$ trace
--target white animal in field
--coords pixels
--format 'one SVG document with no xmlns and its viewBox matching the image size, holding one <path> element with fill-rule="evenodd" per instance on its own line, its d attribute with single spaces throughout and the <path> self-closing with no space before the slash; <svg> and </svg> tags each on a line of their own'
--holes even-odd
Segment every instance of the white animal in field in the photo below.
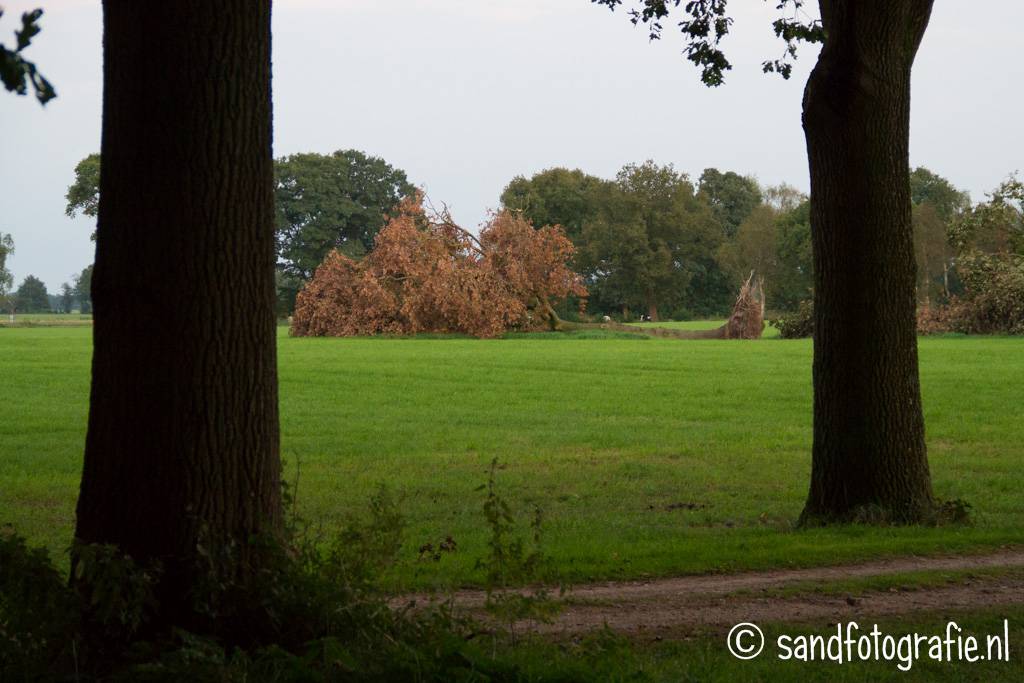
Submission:
<svg viewBox="0 0 1024 683">
<path fill-rule="evenodd" d="M 604 323 L 608 323 L 612 322 L 612 320 L 609 315 L 604 315 L 602 319 L 603 324 Z"/>
</svg>

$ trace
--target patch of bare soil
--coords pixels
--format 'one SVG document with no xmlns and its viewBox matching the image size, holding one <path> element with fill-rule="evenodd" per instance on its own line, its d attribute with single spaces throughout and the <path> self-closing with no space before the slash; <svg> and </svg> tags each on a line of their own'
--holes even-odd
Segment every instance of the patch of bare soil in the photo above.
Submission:
<svg viewBox="0 0 1024 683">
<path fill-rule="evenodd" d="M 1024 578 L 1018 574 L 975 576 L 945 585 L 875 591 L 860 591 L 853 595 L 834 595 L 808 590 L 796 590 L 779 595 L 778 590 L 794 584 L 823 583 L 869 577 L 894 576 L 909 572 L 990 570 L 1024 568 L 1024 550 L 1010 550 L 984 555 L 945 557 L 904 557 L 853 565 L 721 575 L 679 577 L 640 582 L 605 583 L 576 586 L 564 596 L 566 606 L 552 624 L 529 625 L 540 631 L 569 636 L 608 627 L 617 632 L 638 637 L 658 637 L 702 630 L 726 628 L 743 621 L 761 622 L 846 621 L 867 617 L 901 615 L 917 612 L 957 611 L 1003 605 L 1024 604 Z M 486 597 L 482 591 L 459 591 L 454 597 L 456 607 L 471 613 L 480 610 Z"/>
</svg>

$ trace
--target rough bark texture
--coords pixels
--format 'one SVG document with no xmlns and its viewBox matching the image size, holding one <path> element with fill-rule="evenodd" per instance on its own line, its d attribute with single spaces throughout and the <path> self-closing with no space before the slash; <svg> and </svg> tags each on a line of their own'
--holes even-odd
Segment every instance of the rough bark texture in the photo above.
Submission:
<svg viewBox="0 0 1024 683">
<path fill-rule="evenodd" d="M 911 66 L 930 15 L 932 0 L 890 0 L 883 2 L 820 0 L 827 39 L 805 90 L 803 120 L 810 162 L 812 243 L 815 267 L 814 412 L 812 480 L 803 518 L 807 522 L 864 518 L 913 523 L 923 518 L 933 507 L 920 396 L 915 321 L 915 267 L 912 234 L 908 149 Z"/>
<path fill-rule="evenodd" d="M 239 544 L 230 571 L 243 580 L 254 562 L 245 541 L 253 534 L 275 531 L 280 521 L 280 476 L 274 305 L 274 267 L 270 71 L 270 0 L 196 0 L 167 3 L 108 0 L 104 1 L 104 80 L 101 183 L 96 260 L 92 288 L 95 313 L 90 411 L 75 537 L 80 542 L 114 544 L 139 562 L 159 561 L 165 568 L 158 593 L 165 615 L 184 604 L 196 571 L 197 543 Z"/>
</svg>

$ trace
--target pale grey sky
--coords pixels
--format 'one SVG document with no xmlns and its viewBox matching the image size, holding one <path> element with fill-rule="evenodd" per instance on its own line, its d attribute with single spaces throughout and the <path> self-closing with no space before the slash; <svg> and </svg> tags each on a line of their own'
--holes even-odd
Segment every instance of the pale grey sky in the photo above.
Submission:
<svg viewBox="0 0 1024 683">
<path fill-rule="evenodd" d="M 631 26 L 621 10 L 613 14 L 584 0 L 276 0 L 274 10 L 275 155 L 357 148 L 403 168 L 436 202 L 448 202 L 458 220 L 471 227 L 482 221 L 510 178 L 561 164 L 610 178 L 623 164 L 650 158 L 697 176 L 708 166 L 754 175 L 766 185 L 786 181 L 806 191 L 808 183 L 800 116 L 801 89 L 817 52 L 804 46 L 791 81 L 760 74 L 761 61 L 781 55 L 782 45 L 771 33 L 775 1 L 732 0 L 736 22 L 725 47 L 735 67 L 722 88 L 708 90 L 700 84 L 697 71 L 680 56 L 681 39 L 668 28 L 661 43 L 649 44 L 644 31 Z M 56 86 L 59 97 L 42 109 L 33 99 L 1 94 L 0 231 L 12 233 L 18 250 L 9 262 L 18 284 L 29 273 L 43 278 L 51 293 L 92 260 L 91 219 L 64 217 L 64 195 L 78 160 L 99 148 L 101 97 L 101 10 L 99 0 L 0 0 L 6 11 L 0 23 L 0 40 L 9 44 L 21 11 L 43 6 L 43 32 L 28 52 Z M 1013 169 L 1024 169 L 1024 66 L 1019 47 L 1024 5 L 1020 0 L 976 0 L 970 3 L 938 0 L 914 72 L 911 164 L 928 166 L 980 199 Z"/>
</svg>

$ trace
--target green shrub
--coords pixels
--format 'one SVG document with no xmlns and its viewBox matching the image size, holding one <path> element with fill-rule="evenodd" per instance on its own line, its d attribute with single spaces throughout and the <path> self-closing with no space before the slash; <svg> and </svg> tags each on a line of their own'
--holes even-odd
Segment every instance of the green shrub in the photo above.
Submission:
<svg viewBox="0 0 1024 683">
<path fill-rule="evenodd" d="M 76 547 L 74 574 L 90 588 L 88 594 L 67 584 L 44 550 L 30 548 L 14 533 L 0 534 L 0 681 L 68 680 L 237 682 L 262 681 L 588 681 L 602 678 L 592 667 L 622 666 L 622 658 L 608 657 L 606 638 L 593 653 L 578 651 L 569 659 L 545 644 L 529 643 L 513 650 L 514 639 L 494 623 L 481 626 L 453 615 L 451 601 L 429 606 L 399 606 L 378 588 L 376 578 L 397 558 L 405 522 L 392 495 L 383 487 L 373 495 L 363 516 L 350 518 L 340 533 L 325 540 L 309 526 L 292 519 L 288 543 L 256 538 L 265 561 L 261 572 L 250 584 L 236 584 L 225 569 L 239 549 L 210 546 L 202 555 L 206 579 L 194 587 L 194 611 L 207 619 L 201 633 L 179 629 L 159 634 L 145 628 L 156 607 L 152 590 L 160 568 L 142 568 L 110 546 Z M 535 514 L 530 544 L 521 539 L 511 507 L 497 492 L 493 464 L 483 508 L 492 533 L 488 556 L 480 561 L 488 579 L 487 609 L 497 621 L 544 618 L 554 611 L 543 588 L 526 594 L 509 588 L 541 577 L 547 562 L 540 550 L 540 514 Z M 454 543 L 446 538 L 444 550 L 454 552 Z"/>
<path fill-rule="evenodd" d="M 961 256 L 958 266 L 965 288 L 962 298 L 955 297 L 941 307 L 920 307 L 917 316 L 917 326 L 919 334 L 930 334 L 956 332 L 967 334 L 1024 334 L 1024 257 L 1012 254 L 989 254 L 973 251 Z"/>
<path fill-rule="evenodd" d="M 972 334 L 1024 334 L 1024 256 L 1009 254 L 988 255 L 975 252 L 961 257 L 958 268 L 965 286 L 965 293 L 953 319 L 953 326 L 956 331 Z"/>
<path fill-rule="evenodd" d="M 805 300 L 800 303 L 796 311 L 783 315 L 777 319 L 769 320 L 770 324 L 777 328 L 782 338 L 791 339 L 812 337 L 814 329 L 813 310 L 813 300 Z"/>
<path fill-rule="evenodd" d="M 485 609 L 492 617 L 503 623 L 514 639 L 516 622 L 526 620 L 550 622 L 560 609 L 560 604 L 555 602 L 544 584 L 551 581 L 555 569 L 542 550 L 542 511 L 535 505 L 530 526 L 531 534 L 528 542 L 518 535 L 515 516 L 509 503 L 497 492 L 496 475 L 499 466 L 496 458 L 491 464 L 488 482 L 477 490 L 485 490 L 484 516 L 491 533 L 488 543 L 488 556 L 477 561 L 477 566 L 486 572 L 486 597 Z M 519 590 L 518 586 L 536 584 L 532 591 Z"/>
</svg>

